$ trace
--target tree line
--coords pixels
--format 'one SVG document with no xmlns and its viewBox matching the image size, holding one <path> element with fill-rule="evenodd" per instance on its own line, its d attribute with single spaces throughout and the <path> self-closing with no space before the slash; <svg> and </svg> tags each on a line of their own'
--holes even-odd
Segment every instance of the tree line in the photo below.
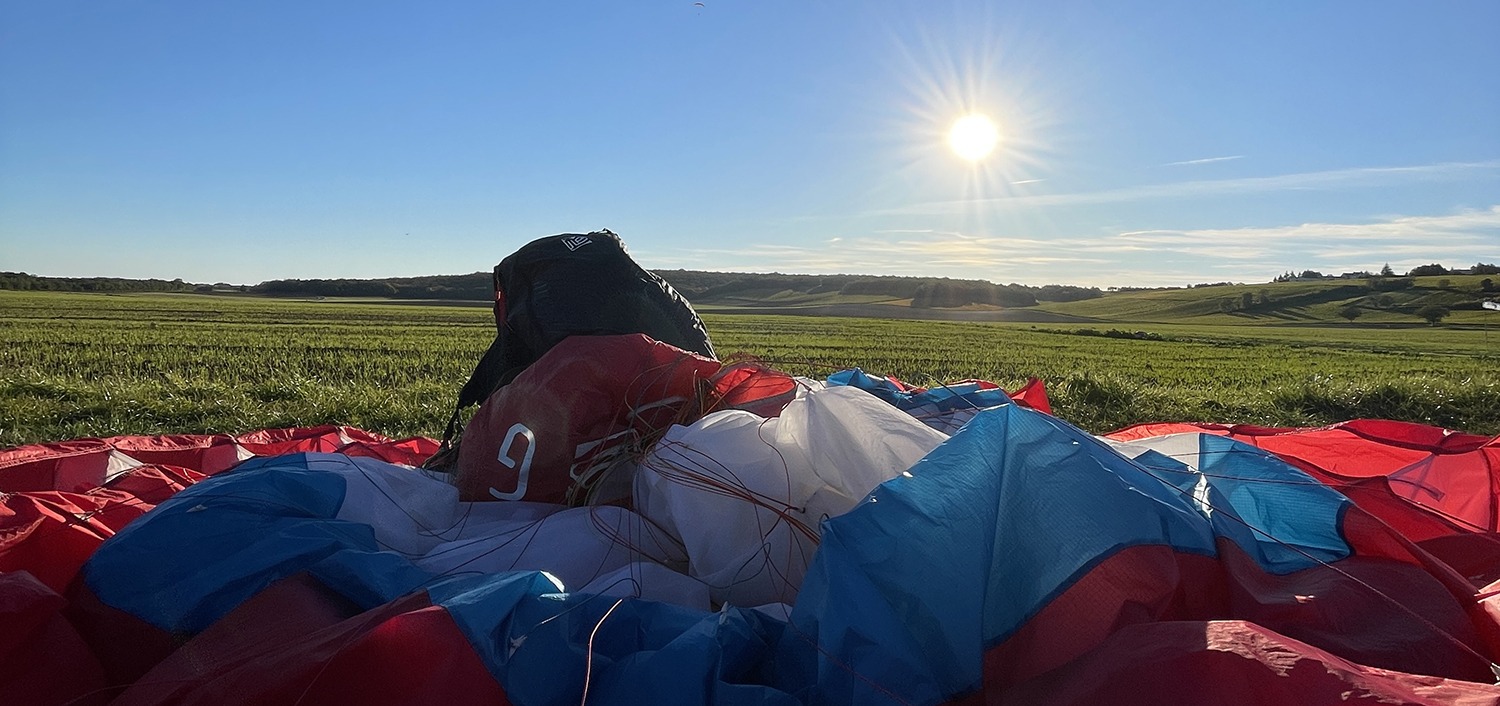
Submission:
<svg viewBox="0 0 1500 706">
<path fill-rule="evenodd" d="M 193 292 L 195 285 L 180 280 L 108 278 L 104 277 L 80 278 L 50 277 L 33 275 L 23 272 L 0 272 L 0 290 L 38 291 L 103 292 Z"/>
<path fill-rule="evenodd" d="M 1409 270 L 1401 277 L 1435 276 L 1467 274 L 1484 275 L 1500 274 L 1500 265 L 1490 264 L 1480 262 L 1471 267 L 1450 269 L 1438 263 L 1420 265 Z M 1285 282 L 1299 280 L 1326 279 L 1377 278 L 1398 277 L 1387 262 L 1377 274 L 1366 271 L 1345 273 L 1341 275 L 1324 274 L 1318 271 L 1309 269 L 1299 273 L 1288 271 L 1274 278 L 1272 282 Z"/>
<path fill-rule="evenodd" d="M 706 272 L 687 270 L 664 270 L 655 272 L 691 301 L 709 302 L 742 299 L 758 300 L 775 293 L 870 295 L 912 300 L 913 307 L 934 308 L 984 304 L 1011 307 L 1031 306 L 1041 301 L 1073 301 L 1103 296 L 1099 288 L 1058 285 L 1035 287 L 1017 284 L 1000 285 L 987 281 L 924 277 L 852 275 L 814 275 Z M 491 274 L 484 272 L 462 275 L 362 280 L 356 279 L 273 280 L 250 287 L 250 293 L 275 296 L 388 297 L 393 298 L 487 300 L 492 296 Z"/>
</svg>

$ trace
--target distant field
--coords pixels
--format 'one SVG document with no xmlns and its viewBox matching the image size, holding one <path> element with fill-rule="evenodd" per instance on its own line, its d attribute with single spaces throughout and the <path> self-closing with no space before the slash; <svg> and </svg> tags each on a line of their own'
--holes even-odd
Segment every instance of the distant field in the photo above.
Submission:
<svg viewBox="0 0 1500 706">
<path fill-rule="evenodd" d="M 1465 303 L 1472 307 L 1479 298 L 1500 298 L 1500 292 L 1483 292 L 1480 285 L 1485 279 L 1500 280 L 1500 276 L 1452 275 L 1412 278 L 1412 288 L 1386 291 L 1372 290 L 1366 279 L 1298 281 L 1111 293 L 1103 297 L 1074 302 L 1042 304 L 1035 308 L 1050 312 L 1097 319 L 1102 322 L 1182 322 L 1231 325 L 1298 324 L 1326 325 L 1347 323 L 1339 312 L 1351 305 L 1360 313 L 1354 321 L 1359 325 L 1426 325 L 1415 311 L 1429 304 L 1451 308 L 1446 324 L 1482 324 L 1497 318 L 1496 312 L 1462 308 Z M 1257 302 L 1247 310 L 1224 311 L 1224 306 L 1238 303 L 1247 295 Z"/>
<path fill-rule="evenodd" d="M 455 393 L 494 334 L 487 308 L 277 300 L 224 296 L 0 293 L 0 446 L 67 438 L 121 434 L 231 432 L 278 426 L 344 422 L 394 436 L 440 434 Z M 1500 335 L 1478 326 L 1381 328 L 1383 324 L 1261 325 L 1194 323 L 977 323 L 779 316 L 704 314 L 720 353 L 745 352 L 791 372 L 818 377 L 851 365 L 921 383 L 985 377 L 1013 388 L 1033 375 L 1046 381 L 1058 416 L 1097 432 L 1150 420 L 1196 420 L 1308 426 L 1361 416 L 1406 419 L 1488 434 L 1500 433 Z"/>
</svg>

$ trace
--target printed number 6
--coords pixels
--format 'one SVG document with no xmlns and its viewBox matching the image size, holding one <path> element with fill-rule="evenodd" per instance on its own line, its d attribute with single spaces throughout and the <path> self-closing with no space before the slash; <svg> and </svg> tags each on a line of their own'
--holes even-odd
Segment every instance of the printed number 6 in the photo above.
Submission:
<svg viewBox="0 0 1500 706">
<path fill-rule="evenodd" d="M 529 478 L 529 473 L 535 450 L 535 440 L 533 432 L 523 424 L 517 422 L 508 431 L 498 453 L 497 460 L 508 468 L 516 468 L 517 461 L 510 457 L 510 450 L 517 437 L 524 437 L 526 445 L 525 453 L 521 460 L 515 489 L 511 492 L 502 492 L 492 486 L 488 492 L 495 498 L 503 500 L 519 500 L 525 495 Z"/>
</svg>

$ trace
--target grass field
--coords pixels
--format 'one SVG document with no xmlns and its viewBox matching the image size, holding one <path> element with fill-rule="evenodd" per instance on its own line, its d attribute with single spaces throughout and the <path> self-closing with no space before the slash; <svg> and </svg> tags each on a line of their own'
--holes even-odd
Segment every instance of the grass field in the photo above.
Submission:
<svg viewBox="0 0 1500 706">
<path fill-rule="evenodd" d="M 79 437 L 122 434 L 236 432 L 267 427 L 343 422 L 393 436 L 440 434 L 456 391 L 494 334 L 487 308 L 295 301 L 200 295 L 120 295 L 0 292 L 0 446 Z M 1096 433 L 1143 421 L 1195 420 L 1283 425 L 1316 425 L 1357 417 L 1400 418 L 1486 434 L 1500 433 L 1500 336 L 1479 326 L 1430 328 L 1382 324 L 1262 325 L 1189 323 L 1133 323 L 1113 331 L 1109 325 L 960 323 L 709 314 L 704 317 L 720 354 L 741 352 L 762 358 L 781 369 L 818 378 L 851 365 L 921 383 L 983 377 L 1013 388 L 1034 375 L 1047 383 L 1057 415 Z"/>
</svg>

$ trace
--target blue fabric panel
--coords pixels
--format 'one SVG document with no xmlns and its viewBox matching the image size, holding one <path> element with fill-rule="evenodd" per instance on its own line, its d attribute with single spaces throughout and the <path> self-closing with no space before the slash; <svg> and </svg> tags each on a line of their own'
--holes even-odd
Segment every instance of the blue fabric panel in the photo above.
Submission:
<svg viewBox="0 0 1500 706">
<path fill-rule="evenodd" d="M 1140 466 L 1193 499 L 1217 535 L 1235 543 L 1270 574 L 1286 574 L 1342 559 L 1353 553 L 1341 532 L 1343 514 L 1352 503 L 1344 496 L 1264 450 L 1224 437 L 1201 433 L 1199 440 L 1198 470 L 1151 450 L 1133 459 Z"/>
<path fill-rule="evenodd" d="M 834 373 L 825 380 L 828 385 L 843 385 L 855 387 L 866 391 L 893 405 L 898 405 L 907 395 L 898 390 L 894 384 L 888 379 L 871 375 L 858 368 L 851 368 Z"/>
<path fill-rule="evenodd" d="M 428 590 L 433 603 L 445 607 L 515 704 L 569 704 L 582 702 L 582 687 L 588 674 L 590 704 L 790 704 L 801 703 L 773 686 L 777 647 L 785 624 L 758 613 L 731 608 L 714 614 L 630 598 L 615 606 L 618 598 L 562 593 L 540 573 L 519 573 L 462 577 L 444 581 Z"/>
<path fill-rule="evenodd" d="M 196 634 L 274 581 L 314 567 L 326 577 L 364 575 L 365 579 L 349 582 L 350 598 L 365 605 L 376 604 L 395 589 L 390 584 L 413 581 L 415 567 L 394 568 L 391 555 L 378 553 L 373 531 L 365 525 L 335 519 L 347 491 L 343 477 L 325 470 L 331 464 L 351 464 L 355 461 L 337 454 L 298 454 L 256 459 L 183 490 L 105 542 L 84 566 L 84 580 L 101 601 L 169 632 Z M 330 582 L 330 588 L 341 590 L 341 584 Z"/>
<path fill-rule="evenodd" d="M 417 590 L 434 580 L 432 574 L 418 567 L 401 555 L 387 551 L 369 551 L 357 549 L 341 549 L 309 567 L 308 571 L 315 577 L 364 609 L 374 608 Z"/>
<path fill-rule="evenodd" d="M 1199 470 L 1214 491 L 1212 505 L 1219 512 L 1209 512 L 1217 533 L 1233 539 L 1270 574 L 1286 574 L 1346 558 L 1354 553 L 1342 534 L 1342 516 L 1352 504 L 1345 496 L 1266 451 L 1225 437 L 1201 434 Z"/>
<path fill-rule="evenodd" d="M 1003 389 L 981 389 L 975 382 L 934 387 L 923 392 L 910 395 L 906 400 L 897 405 L 904 410 L 925 405 L 932 405 L 940 410 L 946 411 L 958 409 L 980 409 L 1012 403 L 1010 396 Z"/>
<path fill-rule="evenodd" d="M 898 389 L 889 379 L 868 374 L 856 367 L 837 372 L 827 378 L 826 384 L 851 386 L 864 390 L 901 409 L 906 410 L 925 405 L 933 405 L 938 411 L 948 411 L 956 409 L 981 409 L 1011 403 L 1010 397 L 1002 389 L 982 389 L 975 383 L 966 383 L 941 386 L 914 393 Z"/>
<path fill-rule="evenodd" d="M 982 411 L 965 428 L 903 475 L 878 487 L 856 510 L 825 522 L 823 542 L 799 596 L 792 621 L 796 629 L 818 636 L 822 648 L 842 663 L 821 657 L 818 668 L 819 697 L 830 701 L 862 703 L 894 698 L 911 703 L 934 703 L 979 686 L 983 648 L 1004 639 L 1097 562 L 1123 548 L 1143 544 L 1166 545 L 1191 554 L 1214 555 L 1214 533 L 1189 498 L 1087 434 L 1052 417 L 1011 405 Z"/>
</svg>

